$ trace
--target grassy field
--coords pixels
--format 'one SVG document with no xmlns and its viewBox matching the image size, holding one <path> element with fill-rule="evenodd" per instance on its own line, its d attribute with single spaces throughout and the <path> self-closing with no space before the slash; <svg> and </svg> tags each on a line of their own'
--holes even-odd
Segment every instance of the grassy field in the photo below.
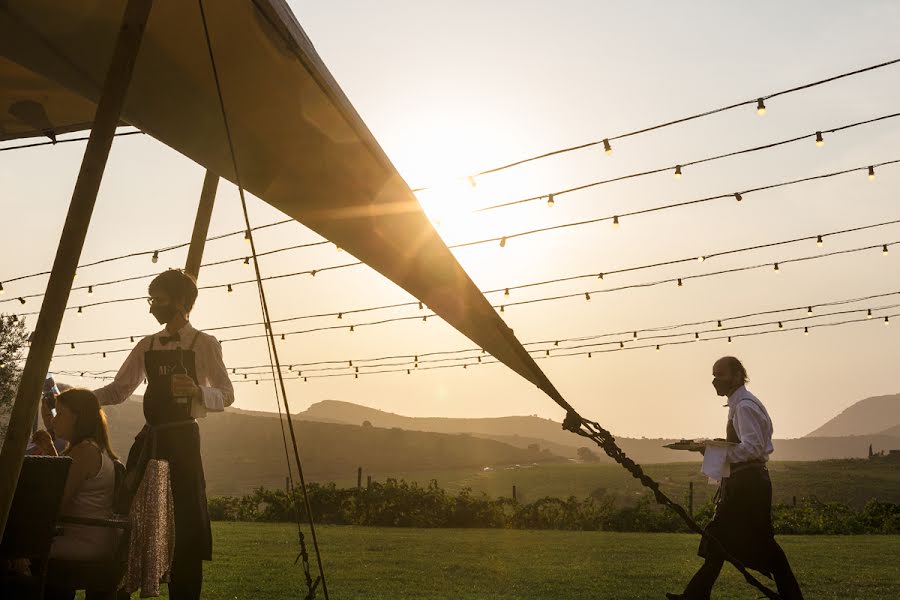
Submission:
<svg viewBox="0 0 900 600">
<path fill-rule="evenodd" d="M 437 479 L 439 484 L 449 491 L 454 492 L 465 486 L 492 496 L 511 496 L 515 484 L 519 500 L 530 501 L 546 496 L 567 497 L 571 495 L 584 498 L 597 490 L 625 499 L 634 498 L 644 493 L 639 483 L 618 465 L 602 464 L 546 464 L 517 469 L 501 469 L 489 471 L 470 469 L 381 473 L 372 473 L 373 479 L 381 481 L 388 477 L 403 478 L 425 484 L 431 479 Z M 769 465 L 775 502 L 790 502 L 793 497 L 815 496 L 822 501 L 838 501 L 859 507 L 871 498 L 900 503 L 900 463 L 856 459 L 807 462 L 774 462 Z M 664 490 L 676 500 L 683 501 L 687 494 L 689 481 L 694 483 L 695 505 L 699 506 L 715 493 L 716 487 L 709 485 L 705 477 L 699 473 L 699 462 L 644 465 L 646 472 L 662 484 Z M 338 481 L 338 486 L 354 486 L 356 482 L 355 477 Z"/>
<path fill-rule="evenodd" d="M 438 530 L 332 527 L 318 528 L 330 595 L 334 599 L 384 600 L 441 598 L 466 599 L 662 599 L 665 591 L 679 591 L 701 561 L 695 555 L 697 537 L 688 535 L 499 530 Z M 292 564 L 297 552 L 295 527 L 283 524 L 214 523 L 215 561 L 206 564 L 203 598 L 213 600 L 303 598 L 302 571 Z M 900 569 L 896 568 L 900 549 L 900 536 L 863 536 L 843 537 L 785 536 L 780 539 L 808 598 L 819 600 L 842 599 L 900 599 Z M 732 568 L 726 567 L 713 597 L 750 600 L 759 597 Z"/>
</svg>

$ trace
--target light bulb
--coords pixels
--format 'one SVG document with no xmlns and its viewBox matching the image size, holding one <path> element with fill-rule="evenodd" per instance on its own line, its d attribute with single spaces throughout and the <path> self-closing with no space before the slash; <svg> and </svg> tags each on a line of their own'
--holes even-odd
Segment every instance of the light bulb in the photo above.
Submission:
<svg viewBox="0 0 900 600">
<path fill-rule="evenodd" d="M 732 343 L 732 338 L 730 335 L 727 339 L 727 341 L 729 344 Z"/>
<path fill-rule="evenodd" d="M 723 326 L 723 324 L 721 320 L 718 320 L 717 325 L 717 327 L 721 329 Z"/>
<path fill-rule="evenodd" d="M 610 143 L 608 139 L 604 139 L 603 141 L 604 151 L 607 156 L 611 156 L 613 152 Z"/>
<path fill-rule="evenodd" d="M 884 322 L 885 326 L 889 325 L 889 317 L 887 316 L 884 317 Z"/>
<path fill-rule="evenodd" d="M 660 351 L 660 345 L 656 345 L 656 350 L 657 352 Z"/>
<path fill-rule="evenodd" d="M 335 244 L 335 249 L 337 253 L 343 252 L 343 250 L 340 246 L 336 245 Z"/>
<path fill-rule="evenodd" d="M 699 262 L 704 262 L 705 260 L 705 256 L 701 255 L 697 258 L 698 263 Z"/>
<path fill-rule="evenodd" d="M 244 238 L 245 242 L 249 244 L 251 241 L 251 234 L 249 229 L 247 230 L 245 230 L 245 234 Z"/>
<path fill-rule="evenodd" d="M 808 327 L 804 327 L 804 335 L 809 335 L 809 329 Z"/>
<path fill-rule="evenodd" d="M 867 312 L 866 318 L 869 319 L 870 319 L 873 317 L 871 309 L 868 309 Z"/>
<path fill-rule="evenodd" d="M 889 254 L 889 250 L 887 244 L 884 244 L 882 247 L 882 254 L 886 256 Z"/>
<path fill-rule="evenodd" d="M 506 236 L 503 236 L 500 240 L 499 244 L 501 248 L 504 248 L 506 245 L 507 240 Z"/>
<path fill-rule="evenodd" d="M 83 313 L 83 307 L 79 306 L 77 310 L 77 314 L 79 314 L 79 315 Z"/>
<path fill-rule="evenodd" d="M 423 310 L 424 308 L 423 302 L 419 301 L 421 302 L 418 302 L 418 308 L 419 310 Z"/>
<path fill-rule="evenodd" d="M 766 113 L 766 107 L 763 98 L 759 98 L 757 104 L 757 114 L 760 116 L 764 116 Z"/>
<path fill-rule="evenodd" d="M 71 344 L 70 342 L 70 347 L 73 351 L 75 348 L 75 343 L 73 342 Z"/>
<path fill-rule="evenodd" d="M 677 180 L 681 178 L 682 176 L 682 169 L 680 164 L 675 167 L 674 178 Z"/>
<path fill-rule="evenodd" d="M 823 147 L 825 143 L 821 132 L 817 131 L 815 135 L 816 135 L 816 139 L 815 143 L 817 147 Z"/>
<path fill-rule="evenodd" d="M 232 284 L 228 284 L 227 287 L 227 292 L 231 293 L 233 290 Z"/>
<path fill-rule="evenodd" d="M 824 243 L 823 238 L 821 235 L 818 235 L 816 241 L 816 243 L 818 247 L 822 247 Z"/>
<path fill-rule="evenodd" d="M 620 341 L 619 344 L 620 349 L 623 349 L 624 347 L 624 342 Z"/>
<path fill-rule="evenodd" d="M 355 325 L 351 325 L 349 330 L 350 332 L 354 332 L 355 331 L 354 326 Z"/>
<path fill-rule="evenodd" d="M 683 287 L 683 282 L 681 278 L 678 278 L 677 281 L 677 286 L 679 287 Z"/>
<path fill-rule="evenodd" d="M 619 218 L 616 214 L 613 218 L 612 225 L 614 229 L 617 229 L 619 226 L 620 225 L 619 220 Z"/>
<path fill-rule="evenodd" d="M 778 323 L 778 325 L 779 329 L 783 329 L 783 324 L 780 320 Z"/>
<path fill-rule="evenodd" d="M 159 258 L 159 252 L 157 249 L 153 254 L 151 260 L 151 262 L 155 264 L 158 262 Z"/>
<path fill-rule="evenodd" d="M 775 262 L 777 263 L 774 263 L 774 271 L 779 272 L 780 272 L 780 270 L 779 263 Z"/>
<path fill-rule="evenodd" d="M 468 176 L 467 179 L 468 184 L 469 184 L 472 189 L 476 188 L 477 184 L 475 177 L 476 176 Z"/>
<path fill-rule="evenodd" d="M 592 358 L 592 353 L 590 352 L 587 353 L 588 358 Z"/>
<path fill-rule="evenodd" d="M 4 293 L 5 295 L 5 291 L 3 287 L 2 282 L 0 282 L 0 295 L 1 297 Z"/>
<path fill-rule="evenodd" d="M 501 305 L 500 310 L 501 313 L 504 313 L 505 311 L 505 306 L 503 305 Z"/>
<path fill-rule="evenodd" d="M 245 257 L 243 263 L 243 264 L 245 267 L 249 267 L 250 265 L 250 257 Z"/>
<path fill-rule="evenodd" d="M 695 332 L 695 339 L 700 339 L 699 332 Z"/>
<path fill-rule="evenodd" d="M 88 287 L 88 294 L 93 294 L 93 287 L 94 286 L 90 285 Z"/>
<path fill-rule="evenodd" d="M 742 197 L 741 193 L 735 193 L 734 196 L 737 202 L 741 202 L 743 198 Z"/>
<path fill-rule="evenodd" d="M 874 181 L 875 179 L 875 175 L 874 166 L 869 166 L 868 169 L 868 177 L 869 181 Z"/>
<path fill-rule="evenodd" d="M 604 279 L 604 275 L 603 273 L 599 273 L 598 275 L 598 279 L 602 280 Z"/>
<path fill-rule="evenodd" d="M 313 277 L 315 277 L 317 273 L 317 271 L 318 270 L 314 269 L 310 271 L 310 275 Z"/>
<path fill-rule="evenodd" d="M 586 301 L 590 301 L 591 299 L 590 294 L 587 292 L 585 292 L 585 299 Z"/>
<path fill-rule="evenodd" d="M 812 314 L 813 313 L 813 309 L 811 305 L 810 307 L 809 305 L 807 313 L 810 314 Z"/>
<path fill-rule="evenodd" d="M 342 313 L 338 313 L 337 318 L 337 319 L 341 319 L 343 318 Z"/>
<path fill-rule="evenodd" d="M 26 301 L 24 297 L 19 297 L 18 300 L 22 305 L 26 304 Z M 80 313 L 80 308 L 79 311 Z"/>
<path fill-rule="evenodd" d="M 547 206 L 551 208 L 555 205 L 554 195 L 553 194 L 549 194 L 547 200 Z"/>
<path fill-rule="evenodd" d="M 504 291 L 504 296 L 508 296 L 510 295 L 509 288 L 506 288 Z"/>
</svg>

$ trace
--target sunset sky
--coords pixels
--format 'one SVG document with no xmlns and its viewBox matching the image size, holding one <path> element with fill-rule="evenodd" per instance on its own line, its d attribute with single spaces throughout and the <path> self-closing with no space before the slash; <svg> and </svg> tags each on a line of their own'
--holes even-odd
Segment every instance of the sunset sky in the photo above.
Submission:
<svg viewBox="0 0 900 600">
<path fill-rule="evenodd" d="M 895 2 L 607 3 L 584 1 L 347 1 L 322 3 L 289 2 L 319 54 L 410 187 L 434 187 L 418 196 L 448 245 L 681 202 L 900 158 L 900 117 L 828 135 L 820 149 L 811 140 L 686 168 L 680 181 L 667 172 L 559 196 L 551 209 L 544 200 L 480 214 L 472 209 L 747 148 L 899 112 L 900 64 L 771 100 L 763 117 L 751 106 L 615 142 L 612 157 L 596 146 L 478 178 L 475 189 L 464 183 L 467 175 L 532 155 L 589 142 L 900 57 L 896 31 L 900 8 Z M 874 309 L 871 322 L 834 327 L 699 343 L 541 360 L 539 364 L 572 405 L 619 436 L 723 436 L 725 413 L 710 384 L 712 362 L 726 353 L 742 358 L 750 371 L 751 387 L 773 416 L 776 437 L 801 437 L 864 396 L 897 393 L 900 317 L 886 327 L 882 315 L 900 314 L 900 294 L 869 301 L 818 309 L 814 313 Z M 642 330 L 790 307 L 805 307 L 900 290 L 900 244 L 884 256 L 879 245 L 900 241 L 900 223 L 812 241 L 622 274 L 489 295 L 494 304 L 592 291 L 590 302 L 581 297 L 507 308 L 502 315 L 523 342 Z M 900 164 L 877 169 L 874 182 L 862 172 L 706 203 L 622 219 L 618 229 L 605 222 L 457 250 L 455 255 L 482 290 L 663 262 L 900 219 Z M 204 170 L 146 135 L 115 140 L 81 262 L 168 246 L 189 240 Z M 527 413 L 561 420 L 563 412 L 533 386 L 499 364 L 415 372 L 288 381 L 292 411 L 335 398 L 411 416 L 484 417 Z M 0 154 L 4 236 L 0 237 L 0 281 L 50 268 L 85 146 L 75 143 Z M 471 348 L 473 343 L 436 318 L 287 337 L 278 347 L 284 365 Z M 273 319 L 408 301 L 413 298 L 365 266 L 266 282 Z M 158 328 L 139 300 L 66 313 L 59 341 L 146 334 Z M 261 320 L 254 285 L 201 292 L 192 321 L 199 329 Z M 80 270 L 76 286 L 183 266 L 186 251 L 164 252 L 156 265 L 145 256 Z M 260 258 L 264 276 L 345 263 L 353 258 L 328 245 Z M 768 268 L 607 293 L 600 290 L 875 245 L 877 249 Z M 221 183 L 210 235 L 243 229 L 235 187 Z M 297 223 L 261 230 L 256 237 L 261 252 L 322 239 Z M 148 279 L 72 293 L 69 306 L 144 295 Z M 303 320 L 275 328 L 275 333 L 418 314 L 414 307 L 348 317 Z M 224 343 L 228 367 L 263 365 L 268 359 L 262 339 Z M 245 384 L 236 376 L 237 408 L 275 411 L 272 383 Z M 38 297 L 21 307 L 15 297 L 44 291 L 46 276 L 6 285 L 0 312 L 37 312 Z M 106 357 L 58 357 L 52 371 L 116 369 L 126 354 L 114 351 Z M 200 284 L 228 283 L 251 278 L 252 270 L 232 264 L 201 271 Z M 239 236 L 207 244 L 206 261 L 245 256 L 250 251 Z M 250 217 L 256 226 L 285 217 L 254 198 Z M 79 351 L 128 350 L 128 341 L 79 346 Z M 214 332 L 219 339 L 262 333 L 259 326 Z M 858 312 L 800 322 L 800 326 L 864 317 Z M 806 309 L 745 323 L 806 317 Z M 99 386 L 100 380 L 59 377 L 74 385 Z"/>
</svg>

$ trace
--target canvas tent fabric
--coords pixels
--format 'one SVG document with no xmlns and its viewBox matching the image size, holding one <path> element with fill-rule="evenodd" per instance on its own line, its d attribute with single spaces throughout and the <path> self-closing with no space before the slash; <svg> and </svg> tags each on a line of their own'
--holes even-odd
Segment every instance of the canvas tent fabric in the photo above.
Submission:
<svg viewBox="0 0 900 600">
<path fill-rule="evenodd" d="M 284 0 L 217 0 L 204 3 L 242 183 L 246 190 L 335 243 L 402 287 L 478 345 L 568 409 L 567 403 L 461 267 L 432 226 L 415 198 L 322 62 Z M 0 0 L 0 139 L 48 136 L 89 127 L 124 9 L 125 0 L 84 0 L 62 3 L 55 0 Z M 121 118 L 227 180 L 235 179 L 197 2 L 186 0 L 155 0 Z"/>
</svg>

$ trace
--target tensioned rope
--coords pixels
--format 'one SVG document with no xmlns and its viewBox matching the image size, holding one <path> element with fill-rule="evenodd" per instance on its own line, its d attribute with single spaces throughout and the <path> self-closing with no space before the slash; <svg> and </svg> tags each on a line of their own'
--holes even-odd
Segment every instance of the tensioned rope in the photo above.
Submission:
<svg viewBox="0 0 900 600">
<path fill-rule="evenodd" d="M 203 0 L 197 0 L 202 22 L 219 104 L 229 148 L 230 156 L 235 175 L 235 182 L 238 188 L 244 220 L 250 244 L 263 316 L 268 334 L 267 343 L 273 363 L 273 380 L 277 377 L 285 412 L 305 507 L 318 566 L 319 576 L 314 582 L 311 577 L 307 550 L 302 529 L 300 525 L 300 506 L 295 493 L 293 493 L 297 515 L 300 552 L 295 562 L 302 561 L 307 587 L 307 600 L 315 598 L 318 584 L 321 583 L 323 593 L 326 600 L 329 598 L 326 580 L 307 488 L 303 473 L 295 431 L 288 402 L 287 393 L 282 374 L 275 339 L 272 331 L 268 306 L 252 233 L 244 190 L 241 179 L 222 88 L 211 40 Z M 289 463 L 288 466 L 289 478 L 292 477 Z"/>
</svg>

